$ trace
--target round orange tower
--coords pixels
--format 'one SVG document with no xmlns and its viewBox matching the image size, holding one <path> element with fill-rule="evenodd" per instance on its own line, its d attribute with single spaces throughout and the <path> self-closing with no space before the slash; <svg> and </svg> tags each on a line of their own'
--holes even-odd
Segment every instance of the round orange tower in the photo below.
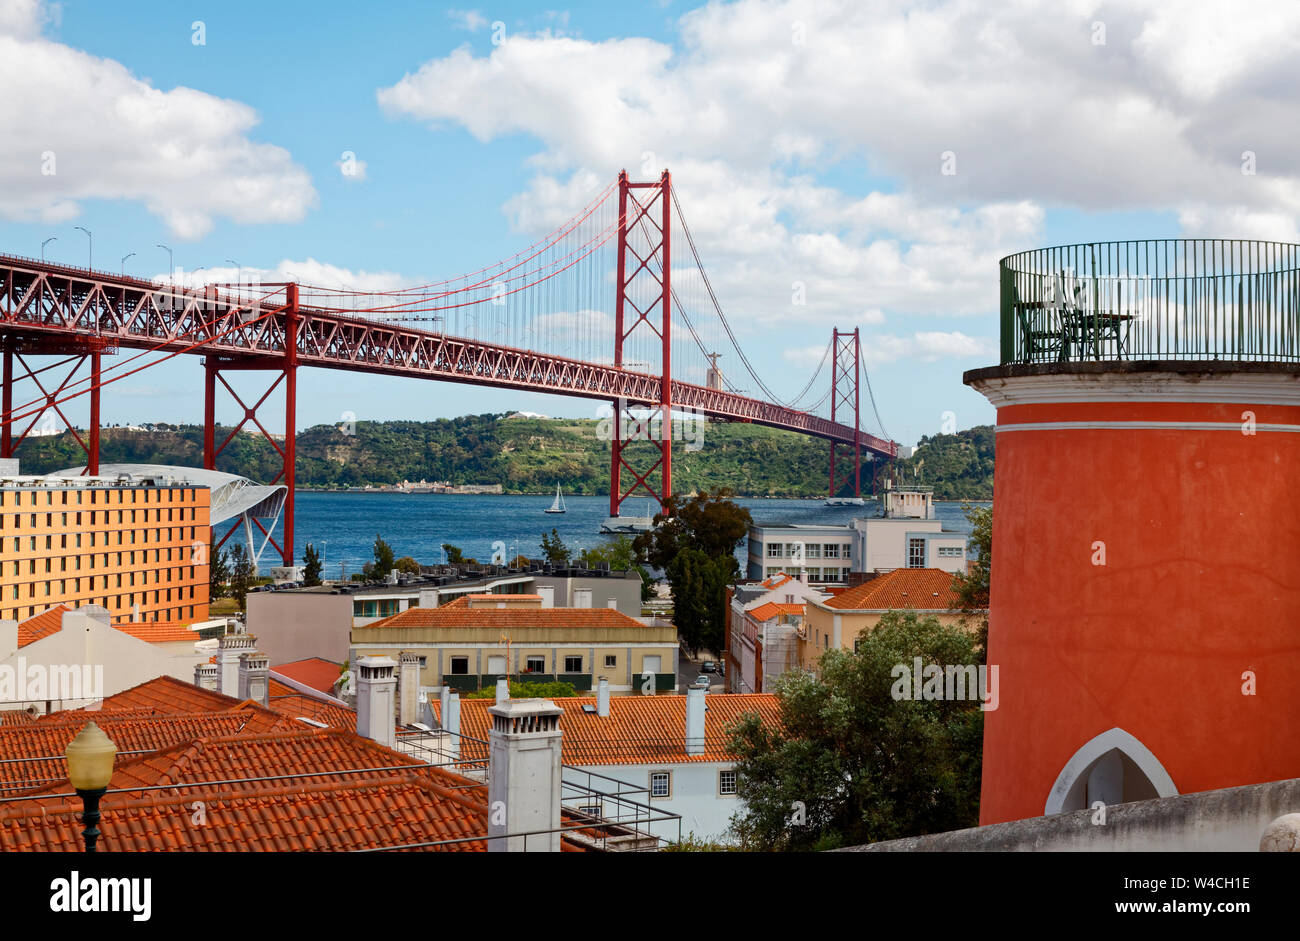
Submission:
<svg viewBox="0 0 1300 941">
<path fill-rule="evenodd" d="M 1013 255 L 1001 262 L 1002 366 L 970 371 L 963 379 L 997 406 L 997 430 L 989 664 L 999 668 L 999 708 L 986 714 L 981 819 L 983 824 L 1114 803 L 1300 776 L 1300 512 L 1296 504 L 1300 461 L 1300 246 L 1200 239 L 1074 245 Z"/>
</svg>

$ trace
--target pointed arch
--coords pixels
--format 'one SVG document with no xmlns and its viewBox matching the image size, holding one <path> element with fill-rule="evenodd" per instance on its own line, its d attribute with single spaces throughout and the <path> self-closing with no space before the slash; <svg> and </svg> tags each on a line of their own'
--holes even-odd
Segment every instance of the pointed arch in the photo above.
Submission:
<svg viewBox="0 0 1300 941">
<path fill-rule="evenodd" d="M 1090 774 L 1105 760 L 1115 760 L 1122 769 L 1124 758 L 1139 770 L 1157 797 L 1175 796 L 1179 793 L 1171 777 L 1157 758 L 1140 740 L 1122 729 L 1116 727 L 1103 732 L 1079 748 L 1063 767 L 1048 795 L 1044 813 L 1050 815 L 1083 808 L 1089 805 L 1086 794 Z"/>
</svg>

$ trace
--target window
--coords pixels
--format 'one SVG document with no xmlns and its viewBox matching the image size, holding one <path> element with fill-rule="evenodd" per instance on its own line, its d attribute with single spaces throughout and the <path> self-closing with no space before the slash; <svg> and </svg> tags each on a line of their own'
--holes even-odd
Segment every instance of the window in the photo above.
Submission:
<svg viewBox="0 0 1300 941">
<path fill-rule="evenodd" d="M 605 655 L 604 659 L 606 668 L 613 668 L 617 666 L 617 659 L 616 655 Z"/>
<path fill-rule="evenodd" d="M 782 543 L 769 543 L 767 546 L 767 550 L 766 554 L 768 558 L 782 558 L 784 547 Z"/>
<path fill-rule="evenodd" d="M 460 656 L 460 657 L 450 657 L 450 675 L 468 675 L 469 671 L 469 657 Z"/>
<path fill-rule="evenodd" d="M 836 559 L 840 558 L 840 544 L 824 544 L 824 558 L 831 559 Z"/>
<path fill-rule="evenodd" d="M 961 547 L 938 547 L 938 557 L 959 558 L 963 555 L 963 551 Z"/>
<path fill-rule="evenodd" d="M 529 656 L 525 658 L 525 668 L 526 672 L 537 673 L 545 673 L 545 656 Z"/>
<path fill-rule="evenodd" d="M 564 661 L 564 673 L 579 673 L 583 672 L 582 660 L 582 656 L 565 656 Z"/>
<path fill-rule="evenodd" d="M 666 798 L 671 797 L 671 772 L 664 771 L 650 773 L 650 796 L 653 798 Z"/>
<path fill-rule="evenodd" d="M 723 770 L 719 772 L 718 793 L 723 796 L 730 795 L 735 795 L 737 791 L 736 784 L 736 780 L 737 772 L 733 770 Z"/>
<path fill-rule="evenodd" d="M 822 576 L 822 568 L 809 568 L 805 570 L 808 576 L 810 582 L 820 581 Z"/>
<path fill-rule="evenodd" d="M 907 566 L 911 568 L 921 568 L 925 567 L 925 540 L 922 538 L 910 538 L 908 541 L 908 559 Z"/>
<path fill-rule="evenodd" d="M 805 547 L 805 554 L 807 558 L 821 558 L 821 544 L 811 543 Z"/>
</svg>

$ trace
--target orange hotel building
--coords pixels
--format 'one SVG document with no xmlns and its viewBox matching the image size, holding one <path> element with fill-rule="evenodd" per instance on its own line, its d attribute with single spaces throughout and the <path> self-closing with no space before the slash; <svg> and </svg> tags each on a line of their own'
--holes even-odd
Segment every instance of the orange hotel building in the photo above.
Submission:
<svg viewBox="0 0 1300 941">
<path fill-rule="evenodd" d="M 74 607 L 92 603 L 106 607 L 115 623 L 138 621 L 199 621 L 208 619 L 209 590 L 210 488 L 166 476 L 104 477 L 13 476 L 0 478 L 0 619 L 24 620 L 62 602 Z"/>
</svg>

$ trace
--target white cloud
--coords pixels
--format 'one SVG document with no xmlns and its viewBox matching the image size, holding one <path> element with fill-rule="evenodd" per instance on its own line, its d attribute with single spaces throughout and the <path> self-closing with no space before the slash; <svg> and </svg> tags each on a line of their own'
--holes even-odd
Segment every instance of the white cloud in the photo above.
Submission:
<svg viewBox="0 0 1300 941">
<path fill-rule="evenodd" d="M 463 10 L 451 9 L 447 11 L 448 17 L 453 20 L 454 28 L 475 32 L 483 28 L 488 24 L 488 19 L 478 10 Z"/>
<path fill-rule="evenodd" d="M 300 220 L 317 199 L 308 174 L 281 147 L 253 141 L 247 136 L 259 119 L 248 105 L 181 87 L 164 92 L 135 77 L 122 65 L 43 38 L 39 29 L 50 17 L 50 7 L 22 0 L 4 0 L 0 14 L 0 125 L 23 132 L 0 135 L 0 216 L 17 220 L 65 221 L 79 215 L 81 200 L 114 199 L 138 201 L 164 220 L 174 235 L 184 239 L 200 238 L 220 216 L 242 223 L 281 222 Z"/>
<path fill-rule="evenodd" d="M 884 335 L 863 336 L 862 341 L 863 355 L 869 367 L 909 359 L 929 362 L 952 358 L 977 359 L 987 361 L 997 357 L 997 343 L 988 338 L 968 336 L 960 332 L 923 331 L 910 336 Z"/>
</svg>

